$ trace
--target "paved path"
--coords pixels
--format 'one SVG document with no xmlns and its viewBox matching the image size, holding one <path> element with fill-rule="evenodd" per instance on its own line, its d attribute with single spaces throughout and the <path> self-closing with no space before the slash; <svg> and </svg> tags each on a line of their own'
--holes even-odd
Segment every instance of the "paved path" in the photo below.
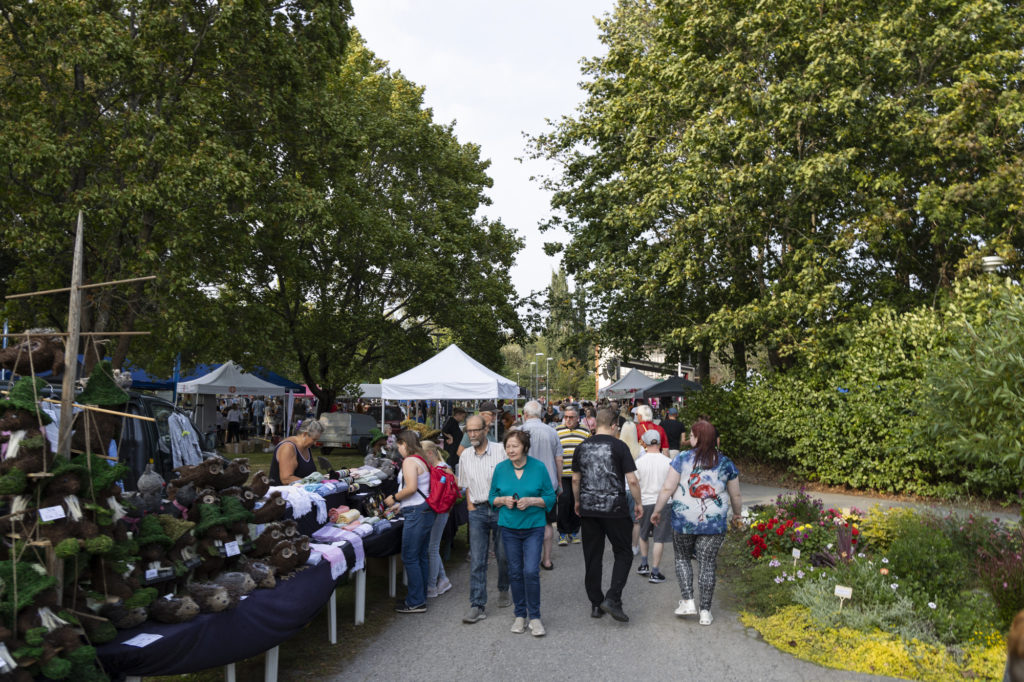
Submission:
<svg viewBox="0 0 1024 682">
<path fill-rule="evenodd" d="M 608 616 L 592 620 L 583 585 L 582 545 L 554 548 L 554 571 L 542 571 L 542 617 L 548 634 L 541 638 L 510 633 L 513 609 L 493 607 L 496 574 L 491 563 L 487 619 L 468 626 L 460 621 L 468 606 L 469 563 L 455 560 L 449 573 L 454 589 L 429 603 L 427 614 L 396 615 L 391 623 L 369 648 L 352 657 L 334 680 L 483 680 L 687 680 L 692 679 L 793 681 L 876 680 L 881 678 L 822 668 L 787 655 L 761 641 L 755 632 L 744 627 L 729 606 L 728 585 L 720 581 L 713 608 L 715 622 L 709 627 L 699 626 L 696 617 L 678 618 L 672 613 L 680 596 L 672 567 L 672 547 L 668 547 L 661 567 L 670 580 L 656 585 L 632 572 L 623 595 L 624 607 L 632 622 L 620 624 Z M 610 548 L 605 565 L 605 585 L 610 574 Z M 405 661 L 410 658 L 420 662 L 415 668 Z"/>
</svg>

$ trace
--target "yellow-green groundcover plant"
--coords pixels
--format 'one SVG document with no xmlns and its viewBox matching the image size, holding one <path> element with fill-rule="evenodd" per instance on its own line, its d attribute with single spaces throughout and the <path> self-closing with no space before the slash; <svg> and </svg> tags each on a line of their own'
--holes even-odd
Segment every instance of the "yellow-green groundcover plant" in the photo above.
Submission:
<svg viewBox="0 0 1024 682">
<path fill-rule="evenodd" d="M 847 628 L 824 628 L 813 621 L 806 606 L 792 605 L 781 609 L 772 616 L 760 617 L 744 612 L 740 619 L 746 626 L 755 628 L 768 643 L 799 658 L 832 668 L 916 680 L 946 680 L 964 678 L 1001 680 L 1004 670 L 1006 646 L 1002 638 L 988 638 L 983 642 L 964 645 L 959 662 L 942 646 L 924 643 L 917 640 L 904 640 L 894 635 L 878 631 L 869 633 Z"/>
</svg>

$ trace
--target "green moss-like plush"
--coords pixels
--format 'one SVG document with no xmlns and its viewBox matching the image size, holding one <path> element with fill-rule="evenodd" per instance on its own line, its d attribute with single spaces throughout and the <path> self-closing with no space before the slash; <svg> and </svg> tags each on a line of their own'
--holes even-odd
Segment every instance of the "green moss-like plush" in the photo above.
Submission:
<svg viewBox="0 0 1024 682">
<path fill-rule="evenodd" d="M 80 545 L 78 540 L 74 538 L 66 538 L 66 539 L 58 543 L 54 549 L 56 556 L 63 559 L 71 558 L 77 555 L 80 550 Z"/>
<path fill-rule="evenodd" d="M 14 659 L 19 660 L 27 658 L 38 659 L 38 657 L 42 655 L 43 651 L 43 646 L 22 646 L 16 650 L 11 654 Z"/>
<path fill-rule="evenodd" d="M 155 588 L 147 587 L 137 591 L 123 603 L 126 608 L 146 607 L 155 599 L 158 597 L 158 592 Z"/>
<path fill-rule="evenodd" d="M 112 363 L 108 360 L 103 360 L 95 365 L 91 373 L 85 388 L 75 399 L 81 404 L 105 406 L 123 405 L 129 401 L 129 395 L 117 385 L 113 378 Z"/>
<path fill-rule="evenodd" d="M 240 499 L 232 496 L 226 496 L 221 501 L 221 511 L 227 522 L 232 523 L 240 520 L 248 522 L 253 520 L 254 516 L 251 512 L 245 509 Z"/>
<path fill-rule="evenodd" d="M 157 517 L 153 515 L 147 515 L 141 520 L 139 533 L 137 539 L 140 546 L 144 546 L 149 544 L 158 543 L 168 548 L 174 544 L 173 540 L 164 532 L 164 528 Z"/>
<path fill-rule="evenodd" d="M 56 579 L 46 574 L 44 569 L 37 564 L 26 562 L 17 562 L 16 566 L 11 560 L 0 561 L 0 585 L 9 586 L 14 584 L 14 571 L 17 570 L 17 580 L 18 590 L 16 604 L 14 600 L 14 590 L 9 588 L 0 595 L 0 613 L 6 622 L 10 623 L 14 621 L 19 611 L 26 606 L 32 603 L 39 593 L 56 585 Z"/>
<path fill-rule="evenodd" d="M 65 654 L 68 660 L 75 666 L 86 665 L 93 661 L 96 657 L 96 650 L 93 646 L 87 645 L 83 645 L 71 652 Z"/>
<path fill-rule="evenodd" d="M 47 678 L 56 680 L 65 679 L 70 675 L 72 668 L 71 662 L 65 658 L 57 656 L 52 659 L 40 668 L 42 673 Z"/>
<path fill-rule="evenodd" d="M 27 486 L 27 474 L 19 468 L 13 468 L 6 474 L 0 478 L 0 495 L 16 495 L 24 492 Z"/>
<path fill-rule="evenodd" d="M 43 642 L 43 638 L 47 631 L 46 627 L 37 627 L 29 630 L 25 633 L 25 642 L 31 646 L 40 646 Z"/>
<path fill-rule="evenodd" d="M 90 641 L 96 644 L 103 644 L 114 640 L 118 635 L 116 627 L 108 621 L 97 621 L 90 619 L 86 619 L 86 628 Z M 102 594 L 97 596 L 102 598 Z"/>
<path fill-rule="evenodd" d="M 105 535 L 100 535 L 94 538 L 91 538 L 85 541 L 85 551 L 91 554 L 106 554 L 110 552 L 114 549 L 115 545 L 113 538 Z"/>
</svg>

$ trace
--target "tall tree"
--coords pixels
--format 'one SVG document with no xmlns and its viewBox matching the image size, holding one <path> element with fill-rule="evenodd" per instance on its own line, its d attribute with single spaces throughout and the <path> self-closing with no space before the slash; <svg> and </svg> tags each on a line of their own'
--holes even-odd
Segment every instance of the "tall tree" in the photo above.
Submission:
<svg viewBox="0 0 1024 682">
<path fill-rule="evenodd" d="M 1019 211 L 1021 150 L 1020 7 L 996 0 L 849 3 L 782 0 L 755 5 L 736 2 L 623 0 L 600 25 L 608 55 L 585 62 L 588 98 L 577 113 L 535 140 L 537 153 L 559 161 L 561 174 L 548 182 L 565 217 L 554 220 L 573 236 L 564 250 L 565 267 L 601 306 L 598 322 L 605 344 L 626 348 L 653 342 L 675 353 L 696 349 L 704 364 L 712 348 L 728 356 L 738 377 L 745 376 L 747 348 L 754 344 L 767 346 L 773 364 L 784 364 L 813 327 L 856 312 L 859 305 L 880 302 L 904 308 L 927 300 L 978 253 L 999 250 L 1015 258 L 1024 243 Z"/>
</svg>

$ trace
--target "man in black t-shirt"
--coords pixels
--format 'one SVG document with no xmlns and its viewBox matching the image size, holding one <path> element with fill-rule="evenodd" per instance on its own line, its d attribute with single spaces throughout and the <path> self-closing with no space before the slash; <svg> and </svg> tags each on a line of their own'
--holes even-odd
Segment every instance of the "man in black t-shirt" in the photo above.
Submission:
<svg viewBox="0 0 1024 682">
<path fill-rule="evenodd" d="M 617 621 L 628 622 L 628 617 L 622 610 L 621 596 L 628 577 L 632 561 L 631 537 L 634 518 L 639 519 L 643 512 L 638 480 L 635 474 L 636 466 L 628 446 L 616 437 L 618 429 L 615 412 L 603 408 L 597 415 L 597 433 L 581 442 L 576 448 L 572 463 L 572 482 L 576 503 L 576 512 L 581 518 L 582 542 L 585 561 L 585 587 L 592 606 L 591 616 L 597 618 L 608 612 Z M 607 593 L 602 591 L 602 563 L 606 536 L 612 546 L 614 561 L 611 580 Z M 626 483 L 630 487 L 634 502 L 633 510 L 629 508 L 625 492 Z"/>
<path fill-rule="evenodd" d="M 681 449 L 681 437 L 685 434 L 686 430 L 685 426 L 678 420 L 678 411 L 674 406 L 668 410 L 667 419 L 663 420 L 660 425 L 667 435 L 669 454 L 671 456 L 677 455 Z"/>
</svg>

